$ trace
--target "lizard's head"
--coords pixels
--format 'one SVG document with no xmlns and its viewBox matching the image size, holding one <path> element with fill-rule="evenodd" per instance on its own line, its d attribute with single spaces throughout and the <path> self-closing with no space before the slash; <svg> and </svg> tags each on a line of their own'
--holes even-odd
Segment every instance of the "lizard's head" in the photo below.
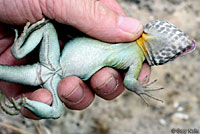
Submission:
<svg viewBox="0 0 200 134">
<path fill-rule="evenodd" d="M 141 37 L 137 40 L 137 42 L 146 54 L 146 56 L 147 60 L 150 65 L 161 65 L 169 61 L 171 61 L 178 57 L 188 53 L 194 50 L 195 48 L 195 42 L 194 40 L 172 24 L 166 21 L 160 20 L 150 21 L 147 25 L 144 26 L 144 32 Z"/>
</svg>

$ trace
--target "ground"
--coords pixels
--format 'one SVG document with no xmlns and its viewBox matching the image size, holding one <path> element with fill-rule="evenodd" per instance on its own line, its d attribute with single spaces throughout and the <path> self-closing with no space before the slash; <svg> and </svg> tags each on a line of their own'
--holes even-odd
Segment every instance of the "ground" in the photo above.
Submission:
<svg viewBox="0 0 200 134">
<path fill-rule="evenodd" d="M 28 132 L 32 134 L 102 134 L 167 134 L 178 133 L 178 127 L 179 129 L 179 133 L 184 133 L 187 129 L 188 133 L 193 131 L 194 134 L 200 134 L 200 57 L 199 55 L 200 47 L 200 1 L 198 0 L 124 0 L 118 0 L 118 1 L 127 14 L 138 19 L 144 24 L 148 23 L 150 20 L 159 19 L 167 20 L 174 24 L 185 32 L 193 37 L 196 41 L 197 47 L 195 51 L 172 62 L 162 66 L 156 67 L 152 67 L 151 80 L 158 79 L 158 82 L 152 87 L 164 87 L 164 90 L 152 93 L 162 99 L 166 102 L 162 103 L 150 100 L 150 106 L 148 106 L 137 96 L 133 93 L 126 91 L 116 99 L 111 101 L 106 101 L 97 97 L 92 105 L 84 111 L 69 111 L 65 108 L 65 113 L 67 113 L 57 120 L 50 120 L 34 121 L 26 119 L 21 116 L 8 116 L 1 111 L 0 118 L 0 134 L 28 134 Z M 13 129 L 9 124 L 27 132 L 22 132 Z"/>
</svg>

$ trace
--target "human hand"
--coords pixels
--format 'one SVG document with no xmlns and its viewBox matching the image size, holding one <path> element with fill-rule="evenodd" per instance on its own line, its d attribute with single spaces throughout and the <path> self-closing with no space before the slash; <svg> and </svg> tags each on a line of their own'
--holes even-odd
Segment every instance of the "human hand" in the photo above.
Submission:
<svg viewBox="0 0 200 134">
<path fill-rule="evenodd" d="M 0 4 L 0 22 L 18 25 L 24 25 L 27 21 L 34 22 L 40 20 L 44 16 L 55 20 L 61 23 L 70 25 L 91 36 L 100 40 L 110 42 L 125 42 L 132 41 L 138 38 L 144 30 L 142 26 L 137 20 L 130 18 L 124 16 L 126 15 L 115 0 L 78 0 L 74 1 L 70 0 L 57 0 L 49 1 L 45 0 L 33 1 L 27 1 L 23 0 L 21 1 L 13 0 L 11 3 L 6 0 L 2 0 L 2 4 Z M 89 82 L 89 85 L 82 81 L 80 78 L 73 76 L 65 78 L 61 81 L 58 87 L 58 93 L 60 98 L 68 108 L 78 110 L 84 109 L 91 104 L 96 94 L 101 97 L 107 100 L 113 99 L 122 93 L 124 89 L 123 82 L 123 76 L 114 69 L 106 67 L 100 70 L 92 76 Z M 41 88 L 34 91 L 32 87 L 25 86 L 6 82 L 1 82 L 0 87 L 7 97 L 14 97 L 25 94 L 31 99 L 45 103 L 50 105 L 52 101 L 51 93 L 47 90 Z M 12 44 L 14 38 L 3 24 L 0 27 L 0 64 L 15 65 L 31 63 L 29 62 L 31 55 L 19 60 L 14 59 L 10 53 L 10 47 Z M 150 74 L 150 67 L 146 64 L 144 64 L 140 73 L 138 80 L 140 81 Z M 27 117 L 37 119 L 34 115 L 25 109 L 22 109 L 22 114 Z M 116 81 L 118 81 L 118 85 L 116 88 Z"/>
</svg>

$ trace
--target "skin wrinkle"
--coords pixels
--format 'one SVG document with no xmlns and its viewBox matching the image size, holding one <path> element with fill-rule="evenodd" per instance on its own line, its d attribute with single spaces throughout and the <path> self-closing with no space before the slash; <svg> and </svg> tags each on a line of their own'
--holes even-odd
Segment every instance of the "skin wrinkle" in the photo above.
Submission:
<svg viewBox="0 0 200 134">
<path fill-rule="evenodd" d="M 86 19 L 84 14 L 83 14 L 84 12 L 83 7 L 76 9 L 77 8 L 73 6 L 77 5 L 78 3 L 75 3 L 78 1 L 75 1 L 69 0 L 70 2 L 70 4 L 67 4 L 69 14 L 68 12 L 68 16 L 66 16 L 65 20 L 70 24 L 73 26 L 78 27 L 80 27 L 82 24 L 76 20 L 73 19 L 76 18 L 80 18 L 78 19 L 82 20 Z M 70 13 L 73 12 L 74 8 L 76 10 L 78 10 L 78 12 L 75 12 L 75 14 Z M 79 3 L 81 6 L 83 2 L 85 0 L 81 1 L 82 3 L 80 3 Z M 87 22 L 87 20 L 84 21 Z"/>
<path fill-rule="evenodd" d="M 64 22 L 76 27 L 80 28 L 83 31 L 87 33 L 89 32 L 88 27 L 86 28 L 84 27 L 83 22 L 81 22 L 73 19 L 76 18 L 80 18 L 81 20 L 85 20 L 85 22 L 88 22 L 89 27 L 91 24 L 91 29 L 93 29 L 92 24 L 94 21 L 95 20 L 91 16 L 92 13 L 90 12 L 91 8 L 93 11 L 94 7 L 93 9 L 94 6 L 90 6 L 94 4 L 87 5 L 89 4 L 85 3 L 89 1 L 87 0 L 80 1 L 83 3 L 78 3 L 82 5 L 82 8 L 77 9 L 76 7 L 73 7 L 78 4 L 77 1 L 67 0 L 69 1 L 63 1 L 67 3 L 59 3 L 59 1 L 57 2 L 56 3 L 55 9 L 56 17 L 55 19 L 60 22 L 60 21 L 64 21 Z M 80 10 L 75 12 L 77 12 L 77 14 L 72 14 L 70 13 L 74 10 Z M 64 16 L 64 20 L 60 20 L 60 17 L 58 17 L 62 15 Z M 84 14 L 85 12 L 89 12 L 85 15 L 89 15 L 87 16 L 84 15 Z M 92 0 L 93 1 L 89 3 L 96 3 L 94 2 L 96 1 Z M 59 8 L 64 5 L 66 5 L 65 7 Z M 97 20 L 99 18 L 95 19 Z M 76 16 L 78 17 L 73 17 Z M 78 2 L 80 2 L 79 0 Z M 96 16 L 98 17 L 100 16 Z M 95 21 L 96 22 L 98 21 Z"/>
<path fill-rule="evenodd" d="M 10 19 L 9 10 L 8 8 L 4 8 L 5 15 L 4 17 L 3 15 L 3 18 L 7 18 L 5 16 L 7 16 L 8 20 Z M 10 3 L 11 4 L 13 3 L 7 2 L 5 1 L 7 0 L 3 0 L 3 6 L 1 7 L 7 7 L 6 4 Z M 11 0 L 11 1 L 12 1 L 13 0 Z"/>
<path fill-rule="evenodd" d="M 125 37 L 127 41 L 128 40 L 134 36 L 130 33 L 126 33 L 122 30 L 118 28 L 117 24 L 118 20 L 118 17 L 117 13 L 109 9 L 108 8 L 103 2 L 94 0 L 83 0 L 79 1 L 69 0 L 63 1 L 67 3 L 61 3 L 61 0 L 57 0 L 53 5 L 54 5 L 53 9 L 55 17 L 54 19 L 62 23 L 68 23 L 68 24 L 73 26 L 85 33 L 89 35 L 91 35 L 95 38 L 97 37 L 101 39 L 102 40 L 109 40 L 109 42 L 118 42 L 125 39 Z M 45 16 L 52 18 L 52 16 L 49 12 L 51 11 L 52 6 L 50 6 L 52 2 L 53 1 L 41 0 L 39 1 L 42 3 L 41 5 L 45 3 L 47 5 L 41 7 L 42 10 Z M 77 8 L 76 5 L 78 4 L 82 6 L 82 8 Z M 111 33 L 116 33 L 114 38 L 112 38 Z M 86 20 L 84 21 L 77 21 L 78 17 L 81 20 Z M 124 36 L 123 36 L 119 33 L 124 33 Z M 107 17 L 106 17 L 106 21 L 104 16 L 109 16 Z M 44 11 L 45 7 L 46 8 L 48 9 Z M 106 10 L 107 11 L 110 10 L 107 14 Z M 103 22 L 103 25 L 101 25 L 101 22 Z M 86 28 L 85 24 L 86 22 L 87 26 Z M 114 25 L 109 25 L 112 23 Z M 106 29 L 110 29 L 111 30 L 106 30 Z M 96 27 L 94 30 L 94 26 Z M 113 18 L 115 19 L 110 19 Z"/>
<path fill-rule="evenodd" d="M 55 19 L 56 21 L 64 23 L 64 21 L 60 19 L 62 18 L 64 17 L 61 17 L 62 13 L 61 15 L 61 10 L 64 8 L 62 7 L 63 5 L 61 2 L 60 4 L 61 0 L 53 1 L 55 0 L 39 0 L 39 3 L 41 11 L 45 16 L 48 16 L 48 18 Z"/>
<path fill-rule="evenodd" d="M 84 16 L 83 13 L 82 8 L 77 8 L 76 6 L 77 4 L 81 5 L 80 3 L 76 3 L 77 1 L 78 0 L 73 1 L 75 0 L 68 0 L 64 1 L 67 3 L 60 3 L 61 0 L 58 0 L 58 2 L 56 2 L 55 11 L 56 15 L 55 13 L 56 18 L 55 19 L 60 22 L 62 23 L 66 23 L 71 25 L 77 27 L 80 25 L 82 25 L 76 20 L 73 19 L 76 18 L 80 18 L 78 19 L 83 20 L 82 17 Z M 65 15 L 63 16 L 61 18 L 61 15 Z M 73 10 L 76 10 L 74 13 Z M 80 2 L 79 0 L 78 2 Z M 77 13 L 78 11 L 78 15 Z M 66 7 L 63 7 L 64 6 Z M 60 8 L 61 7 L 63 8 Z"/>
<path fill-rule="evenodd" d="M 109 10 L 105 4 L 100 1 L 96 1 L 96 3 L 98 3 L 96 7 L 99 11 L 98 12 L 99 14 L 98 15 L 96 14 L 97 17 L 99 17 L 95 20 L 93 21 L 97 23 L 97 24 L 101 22 L 105 22 L 102 24 L 104 24 L 103 26 L 101 25 L 95 25 L 97 26 L 95 27 L 99 26 L 99 28 L 96 28 L 95 31 L 97 33 L 98 37 L 100 37 L 105 40 L 109 40 L 112 39 L 112 42 L 119 42 L 121 39 L 126 37 L 128 41 L 129 40 L 131 39 L 129 38 L 136 38 L 130 33 L 124 33 L 124 31 L 118 28 L 117 24 L 118 20 L 118 16 L 116 12 L 112 11 L 108 12 L 105 11 L 108 10 Z M 110 35 L 113 35 L 109 32 L 112 31 L 118 33 L 123 33 L 128 35 L 130 36 L 123 36 L 122 38 L 121 34 L 116 34 L 115 37 L 117 38 L 111 38 Z M 89 30 L 85 32 L 90 35 L 95 32 L 94 31 L 94 30 L 91 26 L 91 30 Z M 103 33 L 104 33 L 103 35 L 99 35 L 98 33 L 102 33 L 102 30 L 101 26 L 102 26 L 105 31 Z M 105 18 L 103 17 L 108 16 L 106 21 L 104 21 Z M 115 18 L 116 19 L 107 20 L 111 18 Z M 110 26 L 110 24 L 111 23 L 114 25 Z M 140 33 L 140 31 L 136 34 L 137 36 L 139 32 Z M 103 5 L 100 6 L 98 5 L 101 4 Z M 111 29 L 110 30 L 106 30 L 107 29 Z M 96 31 L 99 30 L 100 32 Z M 99 7 L 101 7 L 101 8 L 97 8 Z M 105 8 L 102 8 L 103 6 Z M 105 14 L 106 13 L 108 14 Z M 110 16 L 112 17 L 109 17 Z M 96 21 L 97 20 L 99 21 Z M 107 27 L 108 26 L 110 27 Z"/>
<path fill-rule="evenodd" d="M 15 6 L 17 10 L 15 10 L 17 12 L 15 18 L 18 18 L 21 19 L 20 22 L 23 22 L 23 17 L 21 17 L 25 15 L 24 10 L 21 9 L 24 9 L 24 6 L 20 6 L 23 2 L 21 3 L 21 1 L 16 1 L 16 0 L 13 1 L 15 3 Z M 22 12 L 20 13 L 20 12 Z M 6 0 L 5 0 L 6 1 Z M 21 10 L 21 11 L 20 11 Z M 21 13 L 22 13 L 22 14 Z"/>
<path fill-rule="evenodd" d="M 56 0 L 52 0 L 48 1 L 50 0 L 46 0 L 45 3 L 48 14 L 50 18 L 54 19 L 55 17 L 55 11 L 54 8 L 55 10 L 54 6 L 56 2 L 54 1 Z"/>
<path fill-rule="evenodd" d="M 69 25 L 69 23 L 67 19 L 68 18 L 73 17 L 71 13 L 70 15 L 70 11 L 73 10 L 69 7 L 73 7 L 70 5 L 75 5 L 77 4 L 73 4 L 71 3 L 76 1 L 73 1 L 69 0 L 69 4 L 68 2 L 67 6 L 68 4 L 67 9 L 69 9 L 65 12 L 67 12 L 66 18 L 65 16 L 65 21 L 68 22 Z M 72 21 L 75 21 L 73 20 L 69 19 Z M 72 24 L 74 23 L 76 22 L 72 22 Z M 79 10 L 81 9 L 76 9 Z M 74 6 L 73 8 L 75 8 Z M 81 12 L 80 11 L 80 13 L 81 13 Z"/>
<path fill-rule="evenodd" d="M 45 5 L 46 5 L 46 0 L 38 0 L 39 7 L 41 11 L 42 14 L 46 14 L 47 10 L 46 12 L 47 9 Z"/>
<path fill-rule="evenodd" d="M 88 12 L 84 18 L 87 19 L 87 23 L 88 22 L 92 21 L 90 22 L 96 22 L 97 18 L 100 17 L 97 13 L 99 12 L 95 10 L 98 10 L 98 5 L 97 7 L 98 1 L 94 0 L 84 0 L 83 4 L 84 10 L 83 8 L 83 12 Z M 86 4 L 89 3 L 91 4 Z M 91 2 L 88 2 L 89 1 Z"/>
<path fill-rule="evenodd" d="M 24 11 L 23 9 L 22 11 L 24 15 L 23 15 L 27 21 L 33 20 L 31 19 L 30 6 L 27 0 L 22 0 L 22 2 L 21 2 L 23 6 Z"/>
<path fill-rule="evenodd" d="M 63 15 L 63 10 L 62 12 L 63 8 L 63 5 L 62 0 L 57 0 L 57 4 L 56 2 L 57 6 L 58 7 L 54 8 L 54 12 L 58 14 L 55 15 L 55 17 L 59 17 L 59 19 L 62 19 Z"/>
<path fill-rule="evenodd" d="M 58 21 L 59 22 L 63 22 L 61 23 L 68 22 L 64 20 L 67 15 L 66 15 L 62 17 L 61 17 L 63 13 L 62 12 L 63 7 L 67 13 L 68 11 L 67 10 L 69 9 L 64 7 L 64 3 L 60 3 L 61 1 L 62 0 L 57 0 L 57 3 L 56 1 L 53 8 L 54 12 L 54 19 Z M 68 1 L 68 5 L 70 2 L 71 1 Z"/>
<path fill-rule="evenodd" d="M 105 7 L 103 3 L 99 1 L 95 1 L 93 5 L 93 10 L 90 11 L 92 15 L 93 16 L 88 16 L 89 20 L 93 20 L 92 22 L 97 24 L 96 27 L 99 27 L 95 29 L 92 27 L 90 28 L 86 31 L 85 32 L 90 35 L 90 34 L 94 33 L 94 29 L 97 33 L 102 33 L 102 28 L 105 29 L 104 34 L 105 35 L 99 35 L 99 37 L 109 38 L 110 34 L 110 31 L 107 31 L 106 33 L 106 29 L 112 29 L 116 26 L 105 28 L 107 25 L 111 26 L 110 25 L 105 23 L 108 23 L 117 24 L 112 22 L 113 20 L 114 19 L 110 20 L 108 19 L 115 17 L 114 15 L 114 11 L 112 12 L 108 12 L 107 14 L 106 10 L 108 10 L 107 7 Z M 104 22 L 104 24 L 105 25 L 100 25 L 103 20 Z M 105 17 L 106 16 L 108 16 L 106 21 L 105 21 L 104 21 Z M 114 21 L 117 22 L 117 21 L 116 17 Z M 113 17 L 108 17 L 111 16 Z M 88 21 L 90 22 L 92 21 Z M 97 31 L 98 30 L 100 31 Z M 108 36 L 105 36 L 106 35 Z"/>
<path fill-rule="evenodd" d="M 31 0 L 33 1 L 30 0 L 30 5 L 33 5 L 33 8 L 31 8 L 31 12 L 33 16 L 34 19 L 34 23 L 37 19 L 38 21 L 38 18 L 42 18 L 42 14 L 41 7 L 40 8 L 39 0 Z M 34 12 L 37 11 L 38 11 L 38 13 Z"/>
<path fill-rule="evenodd" d="M 27 0 L 29 1 L 25 0 L 23 1 L 25 1 L 24 4 L 22 5 L 25 5 L 23 6 L 27 8 L 24 9 L 28 9 L 26 11 L 28 12 L 27 16 L 28 15 L 27 17 L 30 22 L 35 22 L 35 21 L 40 19 L 39 17 L 38 19 L 34 16 L 34 12 L 37 11 L 37 14 L 41 14 L 41 11 L 40 13 L 41 10 L 37 10 L 37 9 L 33 11 L 32 9 L 35 9 L 35 5 L 36 6 L 33 2 L 33 0 Z M 26 1 L 28 3 L 26 4 L 25 4 Z M 27 5 L 27 7 L 26 7 L 26 6 Z"/>
<path fill-rule="evenodd" d="M 93 10 L 90 12 L 94 14 L 93 15 L 92 18 L 89 19 L 95 18 L 94 19 L 96 23 L 97 20 L 97 24 L 98 23 L 100 19 L 100 23 L 104 18 L 105 20 L 104 16 L 109 15 L 110 17 L 110 14 L 107 14 L 106 10 L 109 10 L 107 8 L 103 3 L 99 1 L 95 1 L 93 5 L 95 6 L 93 6 Z"/>
<path fill-rule="evenodd" d="M 94 22 L 93 19 L 94 16 L 93 15 L 90 10 L 91 10 L 95 7 L 94 6 L 92 3 L 95 1 L 93 0 L 91 1 L 93 2 L 89 2 L 92 0 L 83 0 L 81 4 L 82 4 L 82 9 L 79 11 L 83 14 L 77 14 L 83 21 L 84 19 L 86 23 L 87 22 L 89 26 L 93 25 L 90 23 Z M 84 27 L 84 26 L 81 21 L 80 26 L 80 28 L 81 26 L 83 30 Z M 87 31 L 85 30 L 83 31 L 86 31 L 87 34 Z M 88 3 L 90 4 L 87 4 Z"/>
<path fill-rule="evenodd" d="M 97 0 L 99 1 L 103 3 L 103 4 L 117 13 L 121 15 L 122 15 L 126 16 L 125 12 L 123 10 L 116 1 L 117 0 Z"/>
<path fill-rule="evenodd" d="M 2 0 L 1 2 L 2 4 L 0 6 L 0 12 L 2 12 L 1 16 L 0 17 L 1 22 L 3 22 L 11 24 L 20 25 L 24 25 L 27 21 L 34 22 L 42 18 L 42 15 L 38 1 L 36 3 L 36 0 L 34 2 L 30 0 L 19 0 L 21 1 L 15 0 Z"/>
<path fill-rule="evenodd" d="M 92 24 L 89 24 L 94 22 L 96 22 L 94 21 L 98 19 L 97 18 L 101 16 L 97 15 L 96 9 L 97 11 L 97 7 L 96 5 L 97 1 L 92 0 L 92 2 L 89 2 L 88 3 L 91 3 L 89 4 L 91 5 L 87 4 L 87 2 L 89 0 L 83 0 L 83 7 L 81 12 L 84 12 L 82 13 L 86 12 L 87 13 L 86 15 L 88 16 L 85 16 L 83 15 L 84 18 L 81 19 L 83 19 L 87 22 L 90 23 L 87 25 L 91 26 Z M 93 27 L 88 28 L 87 26 L 87 29 L 83 30 L 86 32 L 84 33 L 89 33 L 89 31 L 92 31 Z M 80 26 L 83 27 L 85 26 Z M 98 26 L 97 24 L 96 26 Z"/>
<path fill-rule="evenodd" d="M 73 26 L 77 26 L 75 24 L 77 23 L 76 19 L 75 21 L 73 21 L 75 17 L 73 16 L 76 14 L 71 14 L 71 10 L 75 10 L 73 9 L 79 10 L 75 7 L 71 7 L 74 5 L 78 5 L 76 4 L 70 4 L 73 2 L 77 2 L 75 1 L 68 0 L 62 1 L 63 0 L 60 0 L 56 1 L 54 5 L 54 10 L 53 8 L 55 16 L 54 19 L 58 21 L 58 22 L 70 24 Z"/>
<path fill-rule="evenodd" d="M 0 0 L 0 12 L 6 11 L 5 10 L 5 4 L 3 0 Z M 5 18 L 4 16 L 0 16 L 0 18 Z M 4 6 L 1 6 L 2 5 Z M 7 16 L 8 16 L 8 15 L 7 14 Z M 2 19 L 0 19 L 0 20 L 1 20 Z"/>
<path fill-rule="evenodd" d="M 67 1 L 61 1 L 63 0 L 59 1 L 61 2 L 60 7 L 61 5 L 60 10 L 60 15 L 63 16 L 67 16 L 67 11 L 66 13 L 67 9 L 66 11 L 67 7 L 68 6 L 64 6 L 67 5 Z M 61 16 L 60 18 L 62 18 Z M 68 1 L 69 1 L 70 0 L 68 0 Z M 65 2 L 66 2 L 66 3 L 65 4 Z"/>
<path fill-rule="evenodd" d="M 98 23 L 100 23 L 97 25 L 102 26 L 100 25 L 99 24 L 101 24 L 101 23 L 98 22 L 102 22 L 103 19 L 105 19 L 104 16 L 109 15 L 111 14 L 107 14 L 106 10 L 108 10 L 106 8 L 108 8 L 104 6 L 100 1 L 96 1 L 95 3 L 94 1 L 94 5 L 93 8 L 94 6 L 93 14 L 92 18 L 89 18 L 92 19 L 93 17 L 94 21 L 94 22 Z M 103 6 L 104 8 L 102 8 Z"/>
</svg>

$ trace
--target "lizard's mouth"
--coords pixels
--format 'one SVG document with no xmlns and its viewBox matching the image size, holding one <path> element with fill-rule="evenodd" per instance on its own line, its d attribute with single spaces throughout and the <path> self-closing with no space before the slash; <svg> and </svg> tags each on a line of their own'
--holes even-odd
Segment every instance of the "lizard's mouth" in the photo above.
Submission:
<svg viewBox="0 0 200 134">
<path fill-rule="evenodd" d="M 182 56 L 186 54 L 190 53 L 195 50 L 196 46 L 196 44 L 194 40 L 192 40 L 192 45 L 181 54 L 178 56 Z"/>
<path fill-rule="evenodd" d="M 193 39 L 191 44 L 193 45 L 191 45 L 187 48 L 186 48 L 184 52 L 183 50 L 183 52 L 178 54 L 171 59 L 170 61 L 172 61 L 179 57 L 183 56 L 189 53 L 190 53 L 195 50 L 196 46 L 196 44 L 194 40 Z"/>
</svg>

